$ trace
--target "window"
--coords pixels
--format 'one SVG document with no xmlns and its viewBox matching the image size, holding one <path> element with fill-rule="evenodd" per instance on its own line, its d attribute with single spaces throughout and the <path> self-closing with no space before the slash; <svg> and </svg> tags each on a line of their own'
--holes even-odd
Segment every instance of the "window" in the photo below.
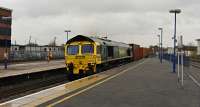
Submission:
<svg viewBox="0 0 200 107">
<path fill-rule="evenodd" d="M 82 48 L 82 52 L 83 54 L 88 53 L 93 53 L 94 52 L 94 48 L 93 45 L 89 44 L 85 44 L 87 45 L 83 45 Z"/>
<path fill-rule="evenodd" d="M 11 25 L 12 21 L 13 20 L 5 20 L 0 17 L 0 23 L 7 24 L 7 25 Z"/>
<path fill-rule="evenodd" d="M 0 47 L 10 47 L 11 45 L 11 40 L 1 40 L 0 38 Z"/>
<path fill-rule="evenodd" d="M 78 54 L 79 48 L 79 46 L 77 45 L 69 45 L 67 48 L 67 54 L 71 55 L 75 55 Z"/>
<path fill-rule="evenodd" d="M 0 35 L 12 36 L 11 35 L 11 28 L 0 28 Z"/>
</svg>

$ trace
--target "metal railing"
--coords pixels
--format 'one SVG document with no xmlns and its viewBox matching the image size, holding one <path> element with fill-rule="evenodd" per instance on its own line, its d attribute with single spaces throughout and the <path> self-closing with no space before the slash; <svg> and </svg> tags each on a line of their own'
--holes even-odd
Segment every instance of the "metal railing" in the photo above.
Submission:
<svg viewBox="0 0 200 107">
<path fill-rule="evenodd" d="M 183 65 L 186 66 L 190 66 L 191 65 L 191 61 L 190 57 L 189 57 L 185 55 L 183 57 Z M 163 54 L 163 59 L 168 60 L 166 61 L 171 61 L 172 62 L 174 60 L 173 57 L 174 59 L 173 54 L 165 54 L 167 53 Z M 178 58 L 180 63 L 181 65 L 182 63 L 181 58 L 180 57 L 182 56 L 179 56 L 179 59 L 177 55 L 176 55 L 175 59 L 175 63 L 178 64 Z"/>
</svg>

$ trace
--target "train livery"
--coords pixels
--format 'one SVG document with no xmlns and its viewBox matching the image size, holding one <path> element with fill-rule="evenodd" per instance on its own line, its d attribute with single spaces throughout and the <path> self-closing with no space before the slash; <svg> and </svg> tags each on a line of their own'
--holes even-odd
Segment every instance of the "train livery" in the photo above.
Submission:
<svg viewBox="0 0 200 107">
<path fill-rule="evenodd" d="M 135 50 L 137 49 L 133 44 L 131 45 L 119 42 L 112 41 L 104 38 L 93 37 L 89 37 L 81 35 L 78 35 L 73 38 L 67 41 L 66 45 L 65 46 L 65 61 L 68 74 L 69 78 L 73 78 L 73 76 L 77 75 L 82 76 L 100 72 L 102 69 L 107 67 L 111 65 L 118 64 L 118 63 L 130 61 L 135 59 L 134 56 L 136 56 Z"/>
</svg>

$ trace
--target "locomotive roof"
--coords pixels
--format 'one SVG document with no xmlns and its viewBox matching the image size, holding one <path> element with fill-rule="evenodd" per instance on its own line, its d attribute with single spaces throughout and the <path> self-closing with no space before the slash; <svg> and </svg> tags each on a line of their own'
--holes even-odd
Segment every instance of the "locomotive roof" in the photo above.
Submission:
<svg viewBox="0 0 200 107">
<path fill-rule="evenodd" d="M 97 42 L 102 45 L 113 46 L 128 47 L 129 47 L 129 45 L 124 43 L 120 42 L 113 41 L 106 39 L 95 37 L 89 37 L 81 35 L 78 35 L 74 37 L 67 41 L 68 44 L 75 41 L 84 41 Z"/>
</svg>

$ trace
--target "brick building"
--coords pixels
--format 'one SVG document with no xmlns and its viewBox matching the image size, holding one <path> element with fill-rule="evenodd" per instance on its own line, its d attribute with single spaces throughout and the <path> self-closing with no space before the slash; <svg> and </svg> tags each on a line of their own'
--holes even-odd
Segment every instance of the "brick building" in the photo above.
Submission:
<svg viewBox="0 0 200 107">
<path fill-rule="evenodd" d="M 12 17 L 11 19 L 12 15 L 12 10 L 10 9 L 5 8 L 1 7 L 0 8 L 0 63 L 3 59 L 4 53 L 7 49 L 8 51 L 10 50 L 11 42 L 11 31 Z"/>
</svg>

